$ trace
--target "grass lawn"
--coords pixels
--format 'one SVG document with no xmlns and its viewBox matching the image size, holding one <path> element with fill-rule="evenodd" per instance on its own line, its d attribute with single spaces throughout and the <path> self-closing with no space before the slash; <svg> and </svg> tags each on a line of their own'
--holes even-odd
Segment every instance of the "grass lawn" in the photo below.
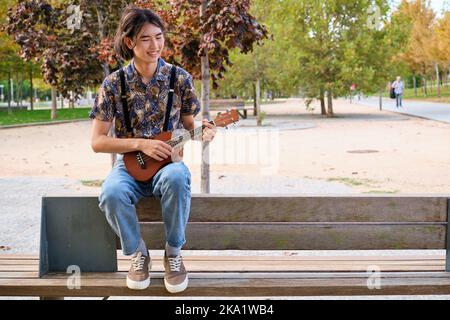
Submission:
<svg viewBox="0 0 450 320">
<path fill-rule="evenodd" d="M 36 110 L 32 111 L 22 110 L 16 110 L 10 114 L 6 111 L 0 111 L 0 125 L 6 125 L 23 124 L 41 122 L 52 122 L 53 120 L 50 119 L 51 111 L 49 110 Z M 68 120 L 89 119 L 88 114 L 91 108 L 77 108 L 73 109 L 57 109 L 57 118 L 55 121 Z"/>
<path fill-rule="evenodd" d="M 414 89 L 406 89 L 404 94 L 404 98 L 407 99 L 424 100 L 436 102 L 443 102 L 450 103 L 450 86 L 445 86 L 441 87 L 441 96 L 439 99 L 437 96 L 437 88 L 435 87 L 431 88 L 429 87 L 427 91 L 427 95 L 425 98 L 423 93 L 422 88 L 418 88 L 417 91 L 417 97 L 414 93 Z"/>
</svg>

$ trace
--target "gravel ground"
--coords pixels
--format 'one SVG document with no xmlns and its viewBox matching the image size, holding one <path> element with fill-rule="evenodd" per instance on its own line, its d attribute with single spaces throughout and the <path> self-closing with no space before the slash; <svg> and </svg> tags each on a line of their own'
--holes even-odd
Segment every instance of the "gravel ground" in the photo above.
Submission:
<svg viewBox="0 0 450 320">
<path fill-rule="evenodd" d="M 0 188 L 2 191 L 0 195 L 0 252 L 11 254 L 20 253 L 29 253 L 38 254 L 39 248 L 40 213 L 41 209 L 41 197 L 45 195 L 57 194 L 60 195 L 83 194 L 96 194 L 98 191 L 94 188 L 84 187 L 79 181 L 62 178 L 48 178 L 18 177 L 16 178 L 0 179 Z"/>
</svg>

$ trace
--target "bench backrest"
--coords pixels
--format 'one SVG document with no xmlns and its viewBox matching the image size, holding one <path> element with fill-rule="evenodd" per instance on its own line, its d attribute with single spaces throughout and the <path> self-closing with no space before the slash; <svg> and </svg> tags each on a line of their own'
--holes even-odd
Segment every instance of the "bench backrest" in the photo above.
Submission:
<svg viewBox="0 0 450 320">
<path fill-rule="evenodd" d="M 216 250 L 221 249 L 252 250 L 301 250 L 438 249 L 449 249 L 448 236 L 449 196 L 361 196 L 357 195 L 317 196 L 246 195 L 242 196 L 220 195 L 192 195 L 191 210 L 184 249 Z M 41 275 L 51 271 L 65 271 L 68 265 L 77 265 L 84 271 L 113 271 L 117 269 L 115 248 L 120 248 L 120 243 L 99 208 L 97 197 L 44 197 L 42 209 L 40 268 Z M 159 200 L 150 198 L 141 200 L 137 207 L 143 237 L 150 249 L 162 249 L 166 241 Z M 447 270 L 450 265 L 449 257 L 447 253 Z"/>
<path fill-rule="evenodd" d="M 244 107 L 245 105 L 245 101 L 240 99 L 211 99 L 209 102 L 210 109 L 211 108 L 225 108 L 238 107 L 236 108 Z"/>
<path fill-rule="evenodd" d="M 188 223 L 185 249 L 193 249 L 282 250 L 314 250 L 401 249 L 446 249 L 448 202 L 447 197 L 335 196 L 247 196 L 193 195 L 190 218 Z M 137 209 L 143 236 L 150 248 L 163 248 L 165 238 L 159 201 L 155 199 L 146 199 L 138 204 Z"/>
</svg>

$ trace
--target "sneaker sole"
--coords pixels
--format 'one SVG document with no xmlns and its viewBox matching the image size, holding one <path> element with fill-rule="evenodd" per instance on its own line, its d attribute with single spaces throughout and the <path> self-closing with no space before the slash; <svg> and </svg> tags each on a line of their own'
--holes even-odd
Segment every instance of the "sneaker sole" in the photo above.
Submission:
<svg viewBox="0 0 450 320">
<path fill-rule="evenodd" d="M 127 282 L 127 286 L 129 289 L 138 290 L 143 290 L 149 287 L 150 283 L 150 278 L 145 279 L 147 280 L 141 281 L 136 281 L 132 280 L 127 277 L 126 284 Z"/>
<path fill-rule="evenodd" d="M 187 288 L 188 284 L 188 276 L 186 276 L 186 279 L 180 284 L 176 285 L 172 285 L 167 282 L 165 278 L 164 281 L 164 283 L 166 288 L 169 293 L 178 293 L 183 291 Z"/>
</svg>

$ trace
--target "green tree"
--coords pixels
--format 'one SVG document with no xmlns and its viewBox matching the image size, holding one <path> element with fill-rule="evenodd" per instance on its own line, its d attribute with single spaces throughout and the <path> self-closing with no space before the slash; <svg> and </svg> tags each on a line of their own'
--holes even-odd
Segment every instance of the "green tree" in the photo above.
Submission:
<svg viewBox="0 0 450 320">
<path fill-rule="evenodd" d="M 322 2 L 311 0 L 296 1 L 289 0 L 290 9 L 287 13 L 290 22 L 290 32 L 295 39 L 292 44 L 299 52 L 299 62 L 301 69 L 297 77 L 299 85 L 303 88 L 305 96 L 310 99 L 320 99 L 322 108 L 322 114 L 325 114 L 325 107 L 324 96 L 327 95 L 328 104 L 326 113 L 329 117 L 334 115 L 332 102 L 332 98 L 348 93 L 350 86 L 354 83 L 361 89 L 367 92 L 379 91 L 380 85 L 385 81 L 386 62 L 390 59 L 391 52 L 386 50 L 387 32 L 381 27 L 387 18 L 388 6 L 387 1 L 347 0 L 333 0 Z"/>
<path fill-rule="evenodd" d="M 52 86 L 52 118 L 56 118 L 56 91 L 60 92 L 65 98 L 69 98 L 73 102 L 82 93 L 85 86 L 93 87 L 99 84 L 110 71 L 109 61 L 102 60 L 105 40 L 113 35 L 117 26 L 121 9 L 129 2 L 120 0 L 105 1 L 95 0 L 63 0 L 50 2 L 45 0 L 20 0 L 8 13 L 9 20 L 5 29 L 14 39 L 21 49 L 21 57 L 27 61 L 32 60 L 40 63 L 44 80 Z M 68 10 L 71 5 L 80 6 L 81 16 L 81 25 L 71 29 L 68 24 L 76 13 Z"/>
<path fill-rule="evenodd" d="M 433 36 L 433 26 L 435 18 L 435 14 L 427 1 L 423 0 L 417 0 L 411 1 L 402 0 L 401 4 L 393 15 L 392 24 L 391 28 L 395 31 L 397 37 L 393 37 L 399 42 L 400 46 L 396 46 L 398 51 L 396 60 L 404 62 L 409 68 L 413 74 L 415 92 L 417 92 L 416 88 L 415 75 L 421 76 L 423 85 L 423 91 L 426 96 L 427 92 L 427 84 L 426 77 L 434 68 L 434 63 L 429 50 Z"/>
</svg>

